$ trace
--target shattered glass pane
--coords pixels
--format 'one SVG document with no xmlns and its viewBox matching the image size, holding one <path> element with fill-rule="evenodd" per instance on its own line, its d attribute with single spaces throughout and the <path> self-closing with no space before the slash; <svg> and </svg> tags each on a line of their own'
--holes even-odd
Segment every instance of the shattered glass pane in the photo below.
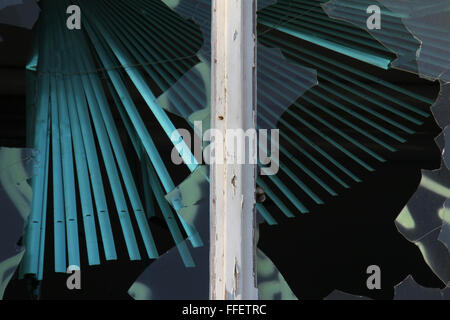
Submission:
<svg viewBox="0 0 450 320">
<path fill-rule="evenodd" d="M 425 288 L 421 286 L 415 282 L 413 276 L 408 276 L 405 280 L 400 283 L 395 289 L 395 296 L 394 300 L 448 300 L 444 296 L 444 291 L 439 289 Z"/>
<path fill-rule="evenodd" d="M 431 79 L 440 79 L 444 82 L 448 82 L 450 61 L 448 57 L 450 29 L 448 14 L 450 6 L 449 2 L 445 0 L 438 0 L 431 3 L 418 0 L 403 1 L 389 0 L 380 0 L 376 1 L 364 0 L 356 2 L 351 0 L 333 0 L 323 4 L 324 9 L 331 17 L 350 22 L 367 31 L 398 56 L 397 60 L 393 61 L 392 66 L 417 73 L 423 77 Z M 381 24 L 379 29 L 367 30 L 367 22 L 369 15 L 366 11 L 372 5 L 378 5 L 381 10 Z"/>
<path fill-rule="evenodd" d="M 207 166 L 200 166 L 174 190 L 166 196 L 167 201 L 172 204 L 177 204 L 177 212 L 185 222 L 195 227 L 203 239 L 209 239 L 209 185 L 208 170 Z"/>
<path fill-rule="evenodd" d="M 441 232 L 438 239 L 449 249 L 450 249 L 450 201 L 448 198 L 444 204 L 444 208 L 439 212 L 441 218 L 443 222 Z"/>
<path fill-rule="evenodd" d="M 0 24 L 6 24 L 19 27 L 28 29 L 32 29 L 38 18 L 40 13 L 40 9 L 35 0 L 2 0 L 0 3 Z"/>
<path fill-rule="evenodd" d="M 426 268 L 425 260 L 439 278 L 428 286 L 442 286 L 449 281 L 448 226 L 450 175 L 446 167 L 433 171 L 424 171 L 420 187 L 405 207 L 400 195 L 409 181 L 409 171 L 402 176 L 391 163 L 416 166 L 414 156 L 426 158 L 428 154 L 420 143 L 431 144 L 432 129 L 429 107 L 434 101 L 436 86 L 396 72 L 393 67 L 415 72 L 424 77 L 447 81 L 448 32 L 430 27 L 446 21 L 428 21 L 440 11 L 448 12 L 444 0 L 422 6 L 413 1 L 407 5 L 379 0 L 383 15 L 382 30 L 366 31 L 365 1 L 321 1 L 259 0 L 258 87 L 258 128 L 263 129 L 281 128 L 281 148 L 280 172 L 276 176 L 259 178 L 258 184 L 268 198 L 263 205 L 258 203 L 263 236 L 262 244 L 276 252 L 257 250 L 259 296 L 266 299 L 292 299 L 308 297 L 312 293 L 300 291 L 303 281 L 328 288 L 315 294 L 328 299 L 364 299 L 366 268 L 346 269 L 353 257 L 384 260 L 386 255 L 394 255 L 397 260 L 386 268 L 402 267 L 402 275 L 388 281 L 399 282 L 408 274 L 434 274 Z M 200 136 L 209 128 L 211 91 L 210 1 L 192 0 L 138 1 L 135 6 L 119 1 L 101 2 L 79 1 L 87 9 L 82 32 L 62 31 L 63 37 L 68 39 L 54 55 L 53 63 L 43 71 L 74 80 L 100 78 L 99 88 L 107 88 L 105 96 L 90 92 L 82 93 L 80 101 L 104 99 L 104 105 L 120 112 L 111 119 L 126 126 L 126 132 L 119 132 L 124 148 L 135 148 L 129 155 L 135 180 L 142 182 L 146 214 L 151 224 L 169 226 L 172 238 L 164 247 L 161 258 L 152 263 L 128 291 L 136 299 L 207 299 L 209 275 L 209 197 L 208 166 L 196 165 L 173 172 L 165 169 L 171 147 L 179 138 L 167 140 L 179 115 L 193 128 L 195 121 L 202 121 L 202 130 L 194 132 Z M 433 111 L 440 126 L 448 129 L 448 93 L 443 86 Z M 402 261 L 403 252 L 393 252 L 377 243 L 385 233 L 412 251 L 413 263 Z M 11 1 L 0 1 L 0 21 L 6 10 L 15 10 L 34 1 Z M 28 69 L 42 69 L 46 56 L 38 56 L 38 49 L 30 55 Z M 415 293 L 423 290 L 405 280 L 398 288 L 398 298 L 404 297 L 409 285 Z M 325 279 L 319 259 L 337 273 Z M 395 223 L 399 231 L 422 251 L 425 261 L 416 247 L 397 234 L 393 220 L 401 212 Z M 87 59 L 73 70 L 74 53 Z M 20 256 L 5 261 L 5 268 L 14 268 Z M 24 217 L 29 208 L 20 200 L 17 209 Z M 107 130 L 103 140 L 114 145 L 112 130 Z M 441 149 L 448 146 L 447 129 L 440 139 Z M 142 126 L 136 119 L 150 114 L 148 107 L 153 111 Z M 0 201 L 9 202 L 12 194 L 2 193 Z M 136 103 L 136 113 L 130 112 L 130 101 Z M 412 3 L 422 10 L 419 16 L 412 9 Z M 167 20 L 173 28 L 167 28 L 158 22 Z M 357 282 L 356 289 L 347 284 L 348 279 Z M 23 25 L 21 15 L 17 12 L 16 23 Z M 113 154 L 109 168 L 119 161 Z M 279 227 L 279 237 L 268 226 Z M 417 276 L 416 282 L 426 286 L 427 282 Z M 293 231 L 288 233 L 283 228 L 290 224 Z M 409 24 L 421 25 L 422 33 Z M 448 165 L 450 161 L 444 151 L 444 163 Z M 406 88 L 411 82 L 418 83 L 416 87 Z M 92 149 L 99 154 L 96 140 Z M 364 189 L 370 179 L 376 182 Z M 61 61 L 68 65 L 68 69 L 61 68 Z M 414 91 L 422 85 L 424 93 Z M 448 289 L 440 295 L 448 297 Z M 167 116 L 161 108 L 172 113 Z M 114 180 L 121 186 L 122 179 Z"/>
<path fill-rule="evenodd" d="M 33 170 L 36 165 L 34 158 L 35 151 L 31 149 L 17 149 L 0 147 L 0 201 L 2 208 L 0 215 L 1 222 L 0 227 L 0 300 L 2 299 L 4 291 L 20 262 L 24 252 L 23 244 L 21 242 L 24 226 L 29 214 L 32 195 L 32 191 L 29 182 L 33 175 Z"/>
<path fill-rule="evenodd" d="M 321 4 L 325 12 L 331 17 L 344 22 L 349 22 L 366 31 L 397 56 L 390 66 L 419 74 L 421 77 L 441 81 L 441 90 L 438 98 L 434 103 L 432 110 L 436 121 L 446 134 L 449 119 L 448 114 L 449 92 L 447 84 L 449 63 L 447 59 L 448 55 L 448 12 L 450 5 L 449 1 L 435 1 L 431 3 L 420 1 L 405 1 L 401 2 L 388 0 L 370 1 L 332 0 Z M 423 175 L 421 183 L 417 191 L 397 218 L 396 223 L 400 233 L 419 247 L 427 263 L 445 284 L 449 282 L 450 258 L 446 236 L 448 228 L 445 202 L 447 204 L 449 174 L 444 146 L 440 143 L 441 151 L 444 155 L 442 168 L 432 171 L 423 170 Z M 416 284 L 412 285 L 412 279 L 408 278 L 396 289 L 396 293 L 404 299 L 413 299 L 432 291 Z M 369 18 L 373 12 L 368 10 L 371 5 L 378 5 L 381 10 L 380 28 L 368 28 Z M 406 290 L 407 286 L 411 286 L 411 295 L 406 294 Z M 434 288 L 435 297 L 439 297 L 439 290 Z M 363 41 L 358 41 L 361 46 Z"/>
<path fill-rule="evenodd" d="M 21 4 L 24 2 L 21 0 L 1 0 L 0 3 L 0 10 L 9 6 L 12 6 Z"/>
<path fill-rule="evenodd" d="M 195 268 L 186 268 L 179 260 L 178 254 L 175 248 L 167 252 L 145 270 L 137 279 L 134 285 L 138 284 L 142 284 L 151 290 L 150 300 L 178 300 L 182 299 L 197 300 L 209 300 L 209 246 L 206 245 L 200 248 L 196 248 L 191 250 L 193 258 L 196 264 Z"/>
<path fill-rule="evenodd" d="M 323 299 L 326 300 L 368 300 L 372 300 L 368 298 L 363 296 L 359 296 L 353 295 L 337 290 L 334 290 L 330 295 Z"/>
<path fill-rule="evenodd" d="M 297 300 L 297 298 L 290 288 L 289 285 L 274 264 L 261 250 L 257 249 L 257 279 L 258 283 L 259 299 L 266 300 Z"/>
<path fill-rule="evenodd" d="M 407 205 L 397 219 L 396 222 L 400 232 L 407 238 L 418 245 L 422 252 L 427 262 L 443 282 L 448 284 L 450 280 L 450 257 L 448 237 L 448 213 L 447 208 L 450 195 L 450 174 L 447 148 L 448 144 L 448 126 L 450 123 L 450 119 L 448 115 L 448 108 L 450 89 L 449 85 L 442 85 L 439 96 L 432 108 L 436 121 L 443 130 L 444 143 L 438 143 L 443 157 L 443 161 L 440 170 L 429 171 L 423 170 L 423 176 L 420 186 Z"/>
</svg>

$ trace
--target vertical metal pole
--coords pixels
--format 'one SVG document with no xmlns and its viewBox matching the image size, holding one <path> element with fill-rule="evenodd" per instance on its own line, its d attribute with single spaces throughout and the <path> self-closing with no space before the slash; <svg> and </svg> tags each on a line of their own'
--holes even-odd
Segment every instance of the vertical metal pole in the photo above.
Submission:
<svg viewBox="0 0 450 320">
<path fill-rule="evenodd" d="M 212 10 L 212 98 L 211 125 L 219 134 L 222 144 L 215 143 L 212 156 L 223 155 L 223 164 L 218 163 L 219 159 L 212 163 L 210 172 L 211 192 L 210 290 L 210 298 L 216 300 L 258 299 L 256 280 L 255 251 L 255 194 L 256 164 L 250 164 L 246 156 L 245 164 L 237 163 L 238 156 L 234 144 L 226 134 L 232 129 L 255 130 L 256 121 L 256 0 L 214 0 Z M 223 152 L 217 152 L 216 148 L 220 148 Z M 250 153 L 246 149 L 245 154 Z"/>
</svg>

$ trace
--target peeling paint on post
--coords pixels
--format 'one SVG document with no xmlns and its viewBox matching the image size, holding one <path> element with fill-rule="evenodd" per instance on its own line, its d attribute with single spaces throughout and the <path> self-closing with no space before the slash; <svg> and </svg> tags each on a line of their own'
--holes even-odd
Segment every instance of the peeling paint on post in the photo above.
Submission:
<svg viewBox="0 0 450 320">
<path fill-rule="evenodd" d="M 211 211 L 210 297 L 215 300 L 236 299 L 257 299 L 255 235 L 255 198 L 256 164 L 238 164 L 235 147 L 229 148 L 234 143 L 227 143 L 226 130 L 231 129 L 255 129 L 256 123 L 256 0 L 214 0 L 212 10 L 213 19 L 212 30 L 212 96 L 211 127 L 221 131 L 224 140 L 223 149 L 224 164 L 211 163 L 210 179 L 211 183 Z M 250 151 L 244 146 L 246 156 Z"/>
</svg>

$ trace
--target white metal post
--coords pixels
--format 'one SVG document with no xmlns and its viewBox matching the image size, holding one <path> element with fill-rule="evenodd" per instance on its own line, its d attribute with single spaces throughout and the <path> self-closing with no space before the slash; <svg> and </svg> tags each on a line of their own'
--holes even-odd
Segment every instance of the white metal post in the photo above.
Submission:
<svg viewBox="0 0 450 320">
<path fill-rule="evenodd" d="M 258 299 L 256 279 L 255 252 L 255 202 L 256 164 L 249 164 L 247 156 L 245 164 L 238 163 L 236 151 L 226 133 L 231 129 L 255 130 L 256 120 L 256 0 L 213 0 L 212 15 L 212 96 L 211 127 L 221 133 L 224 141 L 215 145 L 223 149 L 219 154 L 223 155 L 223 165 L 216 162 L 211 163 L 210 179 L 211 183 L 211 212 L 210 298 L 215 300 L 242 299 Z"/>
</svg>

